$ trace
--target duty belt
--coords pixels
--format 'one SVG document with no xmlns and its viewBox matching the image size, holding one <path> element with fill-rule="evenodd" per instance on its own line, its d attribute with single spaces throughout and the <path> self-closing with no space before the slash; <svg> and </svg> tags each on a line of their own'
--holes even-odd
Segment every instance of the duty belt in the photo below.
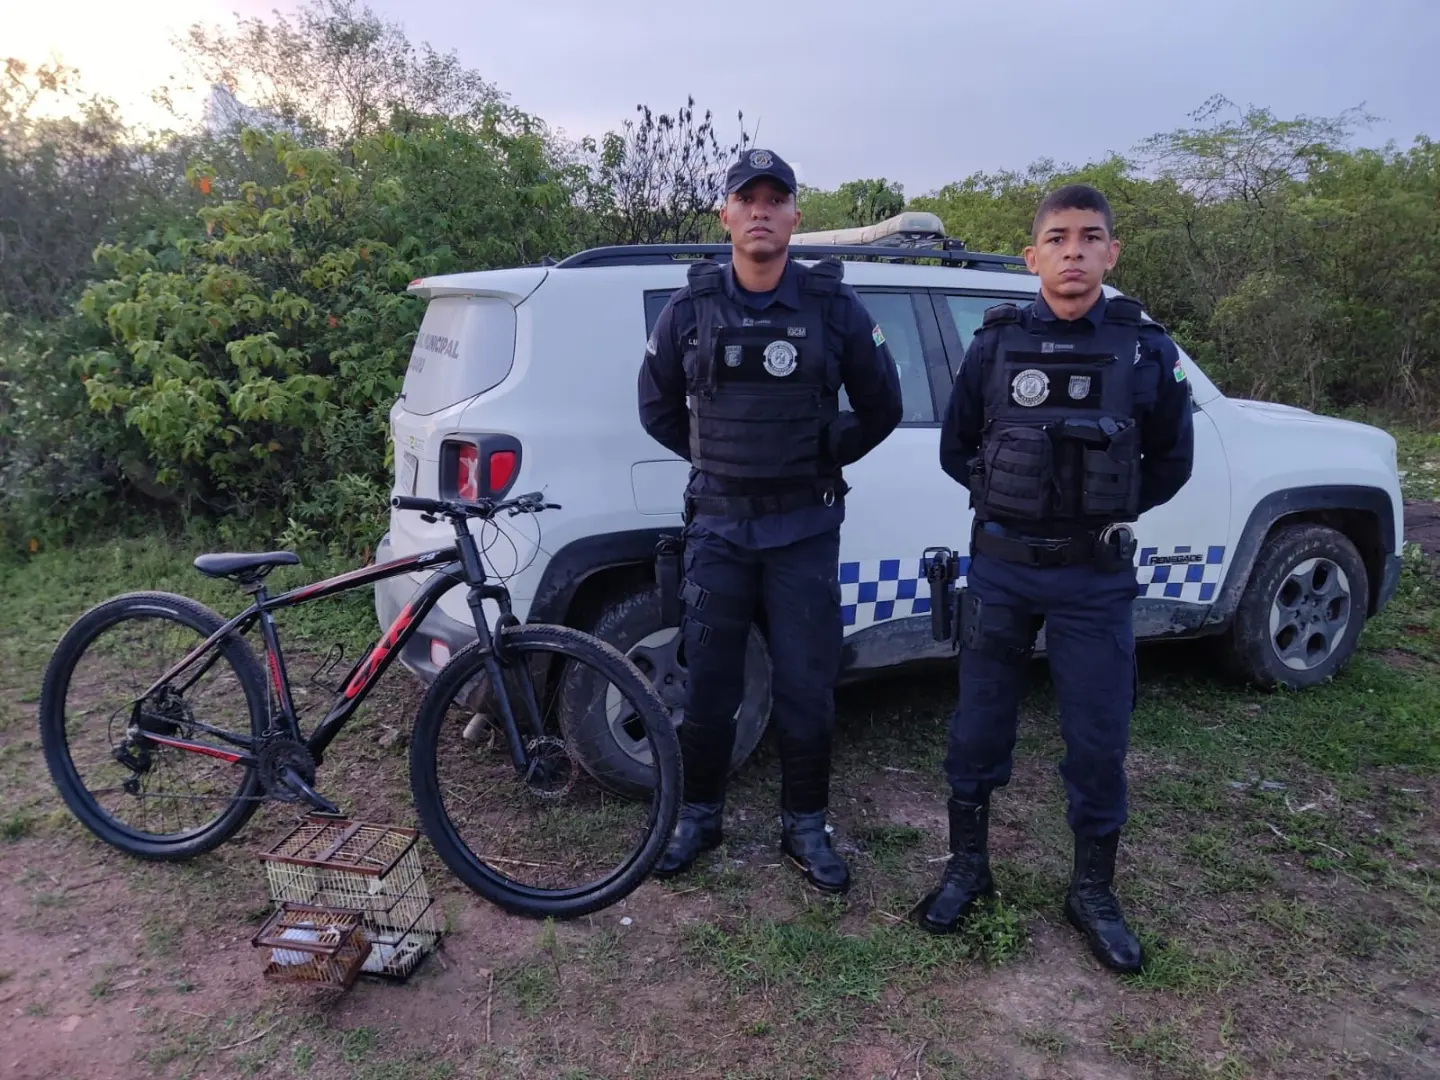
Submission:
<svg viewBox="0 0 1440 1080">
<path fill-rule="evenodd" d="M 1092 563 L 1104 570 L 1117 570 L 1132 563 L 1136 547 L 1134 531 L 1128 524 L 1118 524 L 1076 534 L 1070 537 L 1046 538 L 1011 535 L 989 531 L 977 522 L 972 530 L 972 550 L 1009 562 L 1036 567 L 1056 567 Z"/>
<path fill-rule="evenodd" d="M 977 527 L 972 538 L 972 546 L 975 551 L 1009 562 L 1038 567 L 1058 567 L 1093 562 L 1097 552 L 1097 533 L 1087 532 L 1064 538 L 1038 538 L 1002 535 Z"/>
<path fill-rule="evenodd" d="M 686 500 L 691 511 L 712 515 L 741 518 L 773 513 L 780 513 L 811 506 L 831 506 L 842 492 L 832 485 L 819 489 L 807 489 L 755 495 L 687 495 Z"/>
</svg>

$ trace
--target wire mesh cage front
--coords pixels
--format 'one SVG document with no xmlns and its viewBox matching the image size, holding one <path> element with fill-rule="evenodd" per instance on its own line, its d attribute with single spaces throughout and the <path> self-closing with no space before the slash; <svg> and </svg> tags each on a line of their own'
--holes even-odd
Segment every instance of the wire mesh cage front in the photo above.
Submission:
<svg viewBox="0 0 1440 1080">
<path fill-rule="evenodd" d="M 362 912 L 318 905 L 282 903 L 251 940 L 254 947 L 270 949 L 270 959 L 262 974 L 271 981 L 299 983 L 341 989 L 350 987 L 373 956 L 373 946 L 365 927 Z"/>
<path fill-rule="evenodd" d="M 417 830 L 330 818 L 311 817 L 259 857 L 266 863 L 271 900 L 279 904 L 289 903 L 327 906 L 360 912 L 373 947 L 363 966 L 367 973 L 405 978 L 438 942 L 443 928 L 426 882 L 419 855 Z"/>
</svg>

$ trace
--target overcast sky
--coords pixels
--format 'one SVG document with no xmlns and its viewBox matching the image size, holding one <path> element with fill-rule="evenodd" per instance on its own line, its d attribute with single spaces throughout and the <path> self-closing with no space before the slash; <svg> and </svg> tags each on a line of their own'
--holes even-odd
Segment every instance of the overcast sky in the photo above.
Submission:
<svg viewBox="0 0 1440 1080">
<path fill-rule="evenodd" d="M 738 108 L 760 141 L 795 163 L 803 181 L 825 188 L 861 176 L 899 180 L 911 196 L 982 169 L 1020 168 L 1044 156 L 1077 164 L 1178 126 L 1213 93 L 1281 115 L 1332 115 L 1361 103 L 1381 120 L 1356 136 L 1361 144 L 1409 143 L 1417 133 L 1440 138 L 1440 0 L 1108 0 L 1104 3 L 1044 0 L 799 0 L 685 6 L 667 0 L 367 0 L 385 19 L 402 23 L 410 39 L 449 51 L 509 92 L 512 102 L 576 137 L 617 127 L 640 102 L 671 112 L 690 94 L 716 113 L 721 137 L 734 138 Z M 0 56 L 18 52 L 37 61 L 53 49 L 81 66 L 87 86 L 135 103 L 174 63 L 168 36 L 191 21 L 229 21 L 231 11 L 254 15 L 294 9 L 294 0 L 147 0 L 131 5 L 95 0 L 39 5 L 30 0 L 0 0 Z"/>
<path fill-rule="evenodd" d="M 717 114 L 722 134 L 736 133 L 735 110 L 744 109 L 747 130 L 759 125 L 759 141 L 800 165 L 803 181 L 826 188 L 858 176 L 886 176 L 914 195 L 979 169 L 1020 168 L 1043 155 L 1079 163 L 1188 122 L 1187 115 L 1213 94 L 1270 108 L 1278 115 L 1330 115 L 1360 104 L 1383 119 L 1356 140 L 1377 146 L 1390 137 L 1406 147 L 1418 132 L 1440 138 L 1440 0 L 1107 0 L 1103 3 L 1053 0 L 772 0 L 768 3 L 683 4 L 653 0 L 426 0 L 371 0 L 372 6 L 404 24 L 411 39 L 451 49 L 510 93 L 513 103 L 574 134 L 599 132 L 625 118 L 639 101 L 670 110 L 688 93 Z"/>
</svg>

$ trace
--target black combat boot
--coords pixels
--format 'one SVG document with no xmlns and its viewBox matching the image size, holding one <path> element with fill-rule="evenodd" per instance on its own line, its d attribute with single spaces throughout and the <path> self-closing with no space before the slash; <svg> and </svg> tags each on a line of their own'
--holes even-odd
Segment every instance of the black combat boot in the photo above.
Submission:
<svg viewBox="0 0 1440 1080">
<path fill-rule="evenodd" d="M 658 877 L 668 877 L 687 871 L 701 853 L 719 846 L 723 841 L 722 819 L 724 804 L 723 800 L 711 803 L 682 802 L 677 821 L 668 845 L 652 872 Z"/>
<path fill-rule="evenodd" d="M 988 858 L 988 803 L 973 803 L 960 800 L 952 796 L 948 802 L 951 854 L 938 887 L 925 897 L 913 912 L 922 928 L 937 934 L 954 932 L 959 929 L 980 898 L 993 895 L 994 885 Z"/>
<path fill-rule="evenodd" d="M 833 848 L 825 827 L 826 815 L 824 810 L 808 813 L 797 813 L 782 809 L 782 828 L 781 851 L 797 862 L 810 883 L 824 892 L 845 893 L 851 884 L 847 864 Z"/>
<path fill-rule="evenodd" d="M 1076 837 L 1074 867 L 1065 906 L 1065 915 L 1069 922 L 1086 937 L 1091 951 L 1102 964 L 1118 972 L 1136 973 L 1141 970 L 1143 958 L 1140 943 L 1127 926 L 1113 887 L 1114 868 L 1119 837 L 1119 829 L 1106 836 L 1096 838 Z"/>
</svg>

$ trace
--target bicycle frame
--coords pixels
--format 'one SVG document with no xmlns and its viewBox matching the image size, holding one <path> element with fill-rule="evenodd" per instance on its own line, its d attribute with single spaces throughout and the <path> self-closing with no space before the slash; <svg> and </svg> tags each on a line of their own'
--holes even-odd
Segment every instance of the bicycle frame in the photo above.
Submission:
<svg viewBox="0 0 1440 1080">
<path fill-rule="evenodd" d="M 266 665 L 279 710 L 270 710 L 266 735 L 287 735 L 305 744 L 319 766 L 325 750 L 356 711 L 431 610 L 449 590 L 473 580 L 469 600 L 482 650 L 490 650 L 494 642 L 482 610 L 483 599 L 494 599 L 501 608 L 501 625 L 513 618 L 507 588 L 488 584 L 474 540 L 467 532 L 465 538 L 447 547 L 362 568 L 270 597 L 261 582 L 246 587 L 256 595 L 255 603 L 226 623 L 148 687 L 138 700 L 143 700 L 203 658 L 211 657 L 181 688 L 182 692 L 197 681 L 219 656 L 218 645 L 231 632 L 245 633 L 258 618 L 265 645 Z M 415 591 L 382 636 L 353 665 L 329 709 L 308 740 L 302 735 L 289 690 L 288 676 L 272 612 L 338 594 L 409 572 L 430 569 L 437 571 Z M 242 749 L 238 752 L 146 731 L 145 740 L 239 764 L 255 765 L 255 737 L 241 736 L 196 721 L 192 726 Z M 523 752 L 512 746 L 519 757 L 517 765 L 524 760 Z"/>
</svg>

